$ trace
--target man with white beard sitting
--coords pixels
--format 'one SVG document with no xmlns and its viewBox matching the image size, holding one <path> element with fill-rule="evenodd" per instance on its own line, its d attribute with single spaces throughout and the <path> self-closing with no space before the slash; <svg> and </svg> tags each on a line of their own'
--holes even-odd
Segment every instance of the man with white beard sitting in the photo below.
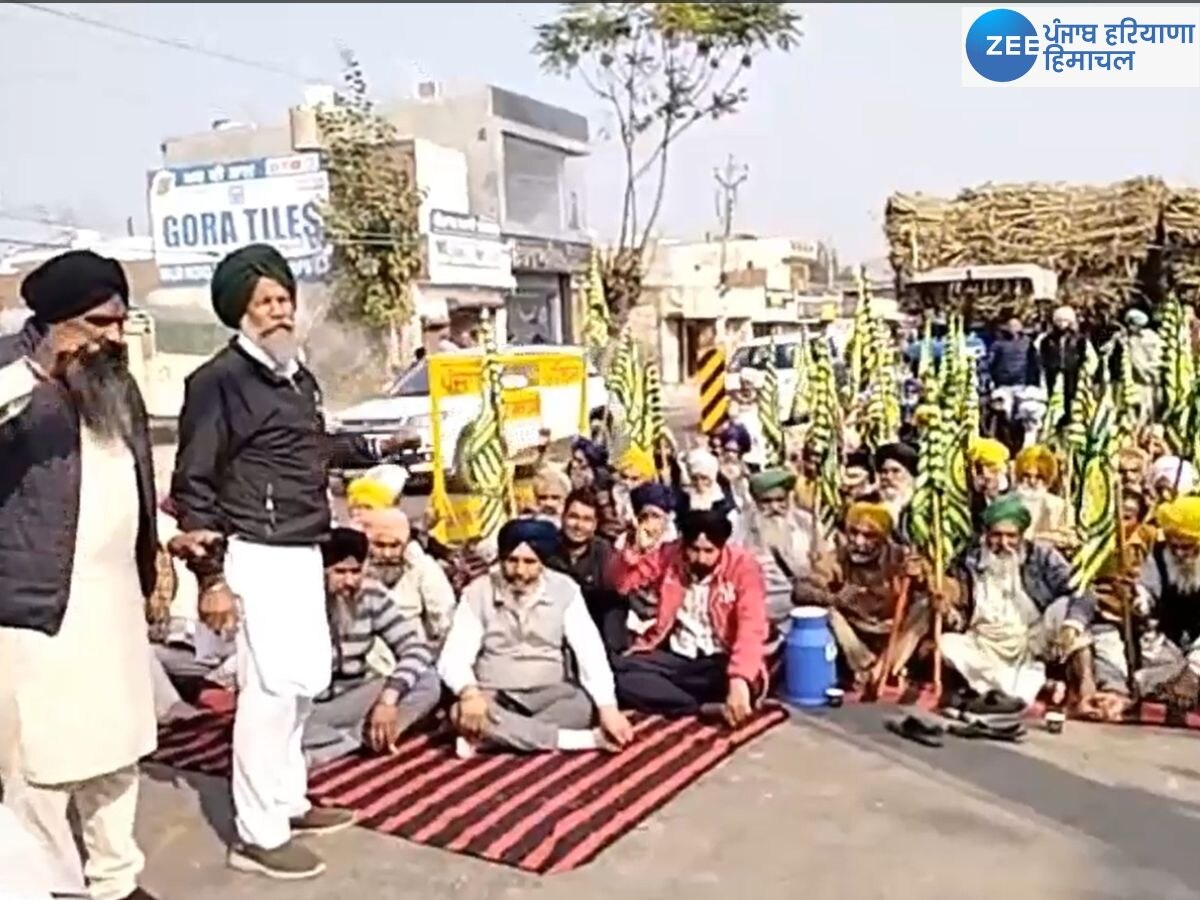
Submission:
<svg viewBox="0 0 1200 900">
<path fill-rule="evenodd" d="M 456 604 L 455 594 L 447 576 L 441 566 L 423 550 L 418 541 L 412 539 L 410 523 L 405 513 L 396 507 L 363 512 L 360 521 L 368 540 L 369 552 L 362 590 L 364 595 L 383 594 L 402 616 L 431 647 L 438 648 L 448 633 Z"/>
<path fill-rule="evenodd" d="M 753 552 L 763 572 L 766 589 L 767 614 L 770 622 L 777 626 L 787 619 L 793 607 L 795 581 L 809 571 L 818 537 L 812 514 L 798 509 L 793 498 L 796 476 L 785 468 L 767 469 L 750 477 L 749 490 L 755 505 L 743 514 L 732 540 Z"/>
<path fill-rule="evenodd" d="M 1073 589 L 1071 566 L 1059 552 L 1047 544 L 1026 540 L 1032 516 L 1018 497 L 1009 495 L 992 502 L 983 512 L 984 541 L 965 555 L 955 575 L 938 598 L 948 630 L 938 642 L 944 659 L 966 682 L 969 690 L 981 698 L 967 708 L 973 712 L 1013 713 L 1032 703 L 1046 682 L 1045 662 L 1068 661 L 1081 703 L 1089 700 L 1094 690 L 1091 647 L 1087 632 L 1095 611 L 1092 595 Z"/>
<path fill-rule="evenodd" d="M 1150 618 L 1150 626 L 1142 640 L 1142 666 L 1135 674 L 1135 683 L 1141 696 L 1160 698 L 1181 711 L 1196 707 L 1200 690 L 1200 497 L 1187 496 L 1158 507 L 1157 518 L 1164 537 L 1146 559 L 1141 570 L 1138 611 Z"/>
<path fill-rule="evenodd" d="M 875 459 L 878 476 L 878 490 L 881 504 L 888 509 L 893 521 L 899 523 L 913 496 L 918 460 L 917 451 L 909 444 L 898 442 L 881 445 L 876 452 Z"/>
<path fill-rule="evenodd" d="M 1029 532 L 1030 539 L 1046 541 L 1065 553 L 1077 543 L 1068 518 L 1067 501 L 1051 493 L 1051 487 L 1058 479 L 1058 462 L 1052 451 L 1043 445 L 1033 445 L 1019 452 L 1014 461 L 1015 493 L 1030 513 L 1032 523 Z"/>
</svg>

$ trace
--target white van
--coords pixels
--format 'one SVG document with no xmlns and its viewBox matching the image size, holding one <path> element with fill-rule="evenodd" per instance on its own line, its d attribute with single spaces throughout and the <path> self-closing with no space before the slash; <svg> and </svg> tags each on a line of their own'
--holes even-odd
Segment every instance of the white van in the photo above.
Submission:
<svg viewBox="0 0 1200 900">
<path fill-rule="evenodd" d="M 183 404 L 186 378 L 228 343 L 233 334 L 207 308 L 154 306 L 131 308 L 125 330 L 126 341 L 129 347 L 130 369 L 142 392 L 151 423 L 161 425 L 176 422 Z"/>
<path fill-rule="evenodd" d="M 398 377 L 385 395 L 369 399 L 327 417 L 327 427 L 331 433 L 379 437 L 392 436 L 402 429 L 416 432 L 421 438 L 420 448 L 403 455 L 397 460 L 412 473 L 426 475 L 432 472 L 432 437 L 428 358 L 419 361 Z M 551 442 L 580 435 L 580 413 L 578 387 L 574 385 L 558 386 L 539 386 L 517 371 L 506 371 L 503 376 L 504 386 L 508 389 L 530 387 L 538 392 L 536 416 L 506 423 L 505 434 L 510 453 L 517 453 L 537 447 L 541 428 L 549 431 Z M 473 394 L 445 397 L 439 401 L 442 455 L 445 468 L 451 468 L 459 434 L 465 426 L 479 416 L 483 397 Z M 603 378 L 589 366 L 585 389 L 585 399 L 590 419 L 602 417 L 607 406 L 607 394 Z M 584 351 L 581 347 L 542 345 L 510 345 L 500 349 L 503 355 L 566 354 L 584 356 Z M 477 356 L 482 352 L 478 347 L 441 353 L 437 356 Z"/>
<path fill-rule="evenodd" d="M 774 364 L 779 384 L 780 416 L 785 422 L 790 416 L 796 384 L 795 355 L 801 344 L 800 332 L 752 339 L 738 347 L 730 356 L 726 379 L 726 389 L 733 393 L 741 387 L 741 372 L 745 369 L 764 370 L 770 361 L 772 344 L 774 345 Z"/>
</svg>

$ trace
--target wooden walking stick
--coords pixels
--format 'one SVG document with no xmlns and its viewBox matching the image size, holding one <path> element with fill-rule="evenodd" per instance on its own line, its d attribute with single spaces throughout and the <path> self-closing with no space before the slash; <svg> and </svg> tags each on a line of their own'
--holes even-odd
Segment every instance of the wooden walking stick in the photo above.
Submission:
<svg viewBox="0 0 1200 900">
<path fill-rule="evenodd" d="M 892 674 L 891 670 L 894 665 L 895 646 L 907 609 L 911 579 L 905 574 L 900 580 L 896 606 L 894 612 L 893 624 L 890 630 L 888 642 L 885 649 L 880 670 L 874 684 L 874 693 L 877 695 Z"/>
</svg>

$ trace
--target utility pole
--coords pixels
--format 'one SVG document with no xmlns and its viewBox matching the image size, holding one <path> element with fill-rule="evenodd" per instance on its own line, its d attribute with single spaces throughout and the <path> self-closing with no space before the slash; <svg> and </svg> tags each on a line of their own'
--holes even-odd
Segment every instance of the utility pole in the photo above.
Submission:
<svg viewBox="0 0 1200 900">
<path fill-rule="evenodd" d="M 723 294 L 725 288 L 725 282 L 727 243 L 732 233 L 734 216 L 739 188 L 748 179 L 749 167 L 744 164 L 737 164 L 731 153 L 723 169 L 714 168 L 714 179 L 718 186 L 716 193 L 716 211 L 721 227 L 721 245 L 719 283 Z"/>
</svg>

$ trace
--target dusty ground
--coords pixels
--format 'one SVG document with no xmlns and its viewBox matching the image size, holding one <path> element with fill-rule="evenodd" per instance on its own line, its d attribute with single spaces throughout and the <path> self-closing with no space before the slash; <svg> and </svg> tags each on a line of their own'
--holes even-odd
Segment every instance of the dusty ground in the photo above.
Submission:
<svg viewBox="0 0 1200 900">
<path fill-rule="evenodd" d="M 139 830 L 149 861 L 144 884 L 165 898 L 196 900 L 360 898 L 381 895 L 446 900 L 450 898 L 675 898 L 726 900 L 733 893 L 760 898 L 924 900 L 933 897 L 1009 900 L 1019 896 L 1060 900 L 1169 900 L 1200 897 L 1200 778 L 1194 733 L 1071 724 L 1061 737 L 1037 732 L 1022 746 L 958 742 L 936 750 L 906 743 L 882 731 L 885 709 L 847 707 L 835 712 L 795 715 L 792 721 L 738 754 L 582 869 L 562 876 L 537 877 L 357 829 L 321 842 L 331 872 L 315 882 L 283 885 L 225 870 L 220 833 L 227 833 L 230 816 L 224 783 L 154 769 L 146 775 Z"/>
</svg>

